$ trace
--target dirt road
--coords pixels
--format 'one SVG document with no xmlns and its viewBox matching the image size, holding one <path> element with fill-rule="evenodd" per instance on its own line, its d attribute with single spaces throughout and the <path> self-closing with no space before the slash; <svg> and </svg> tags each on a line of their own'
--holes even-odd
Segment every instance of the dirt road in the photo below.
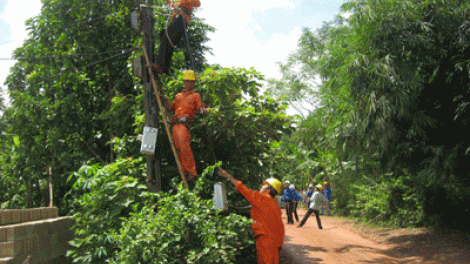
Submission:
<svg viewBox="0 0 470 264">
<path fill-rule="evenodd" d="M 470 240 L 468 234 L 446 233 L 432 232 L 428 230 L 410 229 L 369 229 L 365 230 L 358 227 L 354 227 L 351 221 L 344 220 L 333 217 L 321 216 L 323 230 L 318 229 L 315 217 L 311 216 L 305 225 L 301 228 L 297 228 L 297 222 L 293 225 L 286 225 L 284 248 L 281 254 L 281 263 L 285 264 L 290 263 L 419 263 L 470 263 Z M 299 220 L 301 220 L 306 211 L 298 208 Z M 285 212 L 283 212 L 283 221 L 287 222 Z"/>
</svg>

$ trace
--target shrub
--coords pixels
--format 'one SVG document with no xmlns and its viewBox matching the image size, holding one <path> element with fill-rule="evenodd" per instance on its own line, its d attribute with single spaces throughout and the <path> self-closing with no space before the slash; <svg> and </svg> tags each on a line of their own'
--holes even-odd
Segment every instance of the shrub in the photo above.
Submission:
<svg viewBox="0 0 470 264">
<path fill-rule="evenodd" d="M 212 201 L 201 199 L 194 193 L 181 189 L 176 195 L 159 197 L 155 210 L 148 206 L 137 212 L 133 213 L 129 219 L 123 223 L 123 227 L 118 232 L 114 232 L 112 237 L 119 248 L 116 256 L 109 262 L 119 264 L 152 263 L 238 263 L 245 263 L 256 262 L 256 256 L 254 252 L 254 240 L 250 224 L 250 219 L 236 214 L 224 215 L 213 210 Z M 247 260 L 246 251 L 252 251 Z M 246 258 L 241 260 L 242 256 Z"/>
<path fill-rule="evenodd" d="M 122 219 L 129 216 L 132 211 L 132 207 L 141 204 L 145 200 L 142 194 L 147 187 L 139 182 L 138 178 L 141 178 L 143 164 L 141 159 L 135 160 L 128 158 L 118 160 L 114 163 L 102 167 L 98 164 L 82 166 L 79 170 L 70 177 L 69 181 L 75 178 L 75 182 L 72 189 L 67 196 L 69 199 L 73 199 L 72 206 L 72 213 L 76 222 L 75 226 L 76 234 L 75 238 L 70 243 L 77 248 L 68 251 L 68 255 L 72 257 L 75 263 L 104 263 L 107 258 L 113 255 L 116 249 L 114 240 L 110 235 L 114 230 L 118 230 L 121 226 Z"/>
<path fill-rule="evenodd" d="M 388 199 L 390 194 L 389 183 L 386 182 L 376 183 L 364 176 L 365 180 L 369 183 L 366 185 L 354 185 L 355 194 L 356 202 L 352 205 L 352 209 L 351 211 L 352 215 L 360 218 L 364 220 L 384 220 L 388 215 Z"/>
<path fill-rule="evenodd" d="M 213 187 L 209 178 L 213 179 L 214 166 L 207 168 L 198 181 L 193 192 L 183 189 L 181 183 L 175 179 L 176 194 L 164 193 L 154 194 L 148 193 L 144 184 L 139 183 L 145 166 L 141 159 L 125 158 L 103 167 L 97 164 L 82 166 L 69 180 L 76 179 L 72 190 L 68 195 L 68 199 L 73 199 L 72 210 L 76 225 L 76 238 L 70 243 L 76 247 L 67 253 L 78 263 L 229 263 L 256 263 L 255 244 L 249 218 L 236 214 L 215 211 L 211 200 L 200 198 L 210 196 Z"/>
</svg>

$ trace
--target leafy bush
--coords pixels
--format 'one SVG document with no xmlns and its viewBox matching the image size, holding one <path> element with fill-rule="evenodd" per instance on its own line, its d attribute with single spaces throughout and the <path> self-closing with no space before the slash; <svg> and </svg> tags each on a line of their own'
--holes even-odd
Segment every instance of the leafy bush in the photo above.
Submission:
<svg viewBox="0 0 470 264">
<path fill-rule="evenodd" d="M 113 255 L 117 248 L 110 234 L 114 230 L 120 229 L 123 217 L 128 217 L 133 205 L 142 204 L 143 199 L 142 195 L 142 191 L 146 189 L 145 185 L 139 183 L 138 176 L 141 178 L 143 165 L 140 159 L 135 160 L 128 158 L 118 160 L 114 163 L 102 167 L 98 164 L 82 166 L 78 171 L 69 177 L 69 181 L 75 178 L 75 182 L 72 190 L 68 193 L 68 198 L 73 199 L 72 208 L 73 216 L 76 222 L 76 235 L 71 244 L 77 247 L 67 253 L 72 257 L 76 263 L 104 263 L 107 258 Z"/>
<path fill-rule="evenodd" d="M 411 177 L 404 170 L 405 176 L 394 178 L 390 178 L 391 175 L 382 175 L 380 183 L 375 182 L 364 176 L 366 185 L 354 185 L 356 202 L 351 211 L 353 216 L 359 217 L 363 220 L 376 220 L 385 222 L 389 222 L 397 226 L 405 227 L 406 226 L 417 226 L 421 224 L 423 216 L 423 209 L 419 200 L 419 194 L 417 194 L 415 184 L 411 181 Z"/>
<path fill-rule="evenodd" d="M 405 176 L 398 177 L 396 180 L 392 180 L 393 185 L 389 199 L 390 221 L 394 225 L 402 227 L 418 226 L 422 224 L 423 216 L 423 208 L 419 198 L 420 197 L 416 190 L 416 186 L 418 185 L 408 173 L 404 169 Z"/>
<path fill-rule="evenodd" d="M 118 231 L 113 231 L 112 238 L 120 249 L 111 263 L 127 263 L 131 264 L 138 263 L 256 263 L 255 243 L 251 227 L 251 220 L 244 216 L 215 211 L 211 200 L 205 198 L 213 191 L 212 180 L 215 167 L 221 166 L 219 163 L 205 169 L 202 175 L 198 180 L 193 192 L 183 189 L 181 182 L 177 187 L 178 192 L 174 195 L 164 194 L 158 194 L 154 196 L 158 201 L 153 208 L 147 205 L 140 210 L 136 210 L 123 224 L 122 228 Z"/>
<path fill-rule="evenodd" d="M 354 185 L 356 201 L 351 210 L 352 215 L 360 218 L 366 220 L 372 219 L 377 220 L 385 220 L 385 218 L 388 214 L 388 200 L 390 193 L 389 183 L 387 182 L 376 183 L 364 176 L 365 180 L 370 183 L 367 185 Z"/>
<path fill-rule="evenodd" d="M 169 196 L 160 196 L 156 205 L 156 210 L 145 206 L 141 211 L 133 213 L 129 219 L 123 223 L 123 227 L 118 232 L 114 232 L 112 237 L 120 249 L 111 263 L 121 264 L 150 263 L 237 263 L 245 263 L 256 262 L 256 256 L 254 252 L 254 240 L 250 225 L 250 219 L 236 214 L 224 215 L 213 210 L 212 201 L 200 199 L 195 193 L 180 189 L 177 195 Z M 252 254 L 245 254 L 250 250 Z"/>
<path fill-rule="evenodd" d="M 67 197 L 75 200 L 72 205 L 76 227 L 76 238 L 70 243 L 76 247 L 67 253 L 78 263 L 236 263 L 256 263 L 254 236 L 251 230 L 251 220 L 245 216 L 214 211 L 211 200 L 201 198 L 201 196 L 208 197 L 213 189 L 212 182 L 207 179 L 213 177 L 215 165 L 207 168 L 196 184 L 193 192 L 184 189 L 179 181 L 175 181 L 176 194 L 167 193 L 151 194 L 147 192 L 144 184 L 139 183 L 144 167 L 141 159 L 134 160 L 129 158 L 118 160 L 114 163 L 102 167 L 98 164 L 82 166 L 78 172 L 71 176 L 68 180 L 76 179 L 72 190 Z M 152 205 L 149 201 L 158 201 Z"/>
</svg>

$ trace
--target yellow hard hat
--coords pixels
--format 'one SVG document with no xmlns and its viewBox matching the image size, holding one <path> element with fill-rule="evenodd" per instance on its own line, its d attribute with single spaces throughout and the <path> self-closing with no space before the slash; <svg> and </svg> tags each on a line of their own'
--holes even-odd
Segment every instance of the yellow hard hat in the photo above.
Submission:
<svg viewBox="0 0 470 264">
<path fill-rule="evenodd" d="M 184 80 L 188 80 L 195 81 L 196 79 L 195 74 L 193 70 L 187 70 L 184 72 L 183 79 Z"/>
<path fill-rule="evenodd" d="M 326 185 L 330 184 L 329 183 L 325 181 L 323 184 Z"/>
<path fill-rule="evenodd" d="M 278 193 L 280 193 L 281 192 L 282 184 L 280 181 L 275 178 L 270 178 L 263 181 L 264 184 L 268 184 L 274 188 L 277 192 Z"/>
<path fill-rule="evenodd" d="M 322 185 L 321 184 L 317 184 L 315 187 L 321 190 L 323 189 Z"/>
</svg>

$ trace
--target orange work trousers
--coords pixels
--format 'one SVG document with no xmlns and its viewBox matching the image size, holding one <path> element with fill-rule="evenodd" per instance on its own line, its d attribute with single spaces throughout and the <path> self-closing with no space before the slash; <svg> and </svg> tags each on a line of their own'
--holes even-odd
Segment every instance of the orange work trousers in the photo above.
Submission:
<svg viewBox="0 0 470 264">
<path fill-rule="evenodd" d="M 255 238 L 256 245 L 257 259 L 257 263 L 260 264 L 279 264 L 280 249 L 277 244 L 273 240 L 268 237 L 264 235 L 260 235 Z"/>
<path fill-rule="evenodd" d="M 177 149 L 183 171 L 185 173 L 187 172 L 192 175 L 197 176 L 195 161 L 193 155 L 190 145 L 191 141 L 190 140 L 190 131 L 183 123 L 178 123 L 172 126 L 172 134 L 174 141 L 176 149 Z"/>
</svg>

